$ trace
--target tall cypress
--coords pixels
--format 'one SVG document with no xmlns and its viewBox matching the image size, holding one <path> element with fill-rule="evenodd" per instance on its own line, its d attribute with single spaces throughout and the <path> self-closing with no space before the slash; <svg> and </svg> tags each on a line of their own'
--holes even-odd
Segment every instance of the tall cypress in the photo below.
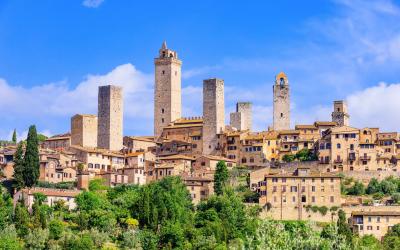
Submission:
<svg viewBox="0 0 400 250">
<path fill-rule="evenodd" d="M 30 187 L 34 186 L 37 182 L 39 177 L 39 159 L 38 138 L 37 133 L 35 125 L 33 125 L 29 127 L 29 131 L 28 133 L 26 150 L 24 160 L 24 175 L 23 173 L 24 178 L 25 186 Z"/>
<path fill-rule="evenodd" d="M 12 137 L 12 141 L 15 145 L 17 142 L 17 138 L 16 129 L 14 129 Z"/>
<path fill-rule="evenodd" d="M 14 172 L 13 176 L 16 183 L 16 187 L 18 190 L 24 187 L 25 187 L 24 176 L 23 177 L 24 171 L 24 167 L 23 148 L 23 144 L 21 141 L 18 145 L 16 152 L 15 152 L 13 161 L 14 163 Z"/>
<path fill-rule="evenodd" d="M 216 170 L 214 176 L 214 192 L 218 195 L 222 195 L 223 193 L 223 191 L 227 181 L 228 181 L 229 175 L 227 167 L 225 163 L 225 161 L 220 161 L 217 163 Z"/>
</svg>

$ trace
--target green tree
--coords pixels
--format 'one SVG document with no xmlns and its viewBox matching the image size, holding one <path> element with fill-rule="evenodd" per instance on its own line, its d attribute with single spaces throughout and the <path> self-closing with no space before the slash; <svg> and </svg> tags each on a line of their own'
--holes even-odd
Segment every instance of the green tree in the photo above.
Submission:
<svg viewBox="0 0 400 250">
<path fill-rule="evenodd" d="M 23 249 L 23 245 L 19 238 L 18 238 L 16 230 L 14 226 L 12 225 L 10 226 L 8 226 L 3 229 L 0 229 L 0 249 L 9 250 L 21 250 Z"/>
<path fill-rule="evenodd" d="M 347 194 L 352 195 L 361 195 L 365 194 L 365 188 L 363 184 L 361 182 L 357 181 L 356 181 L 352 187 L 351 187 L 347 190 Z"/>
<path fill-rule="evenodd" d="M 12 141 L 15 145 L 17 142 L 17 136 L 16 129 L 14 129 L 12 137 Z"/>
<path fill-rule="evenodd" d="M 295 160 L 296 156 L 292 154 L 285 154 L 282 158 L 283 161 L 286 162 L 293 162 Z"/>
<path fill-rule="evenodd" d="M 367 188 L 366 191 L 367 194 L 373 194 L 379 192 L 380 192 L 380 186 L 379 182 L 376 178 L 372 178 L 369 183 Z"/>
<path fill-rule="evenodd" d="M 62 221 L 55 219 L 56 220 L 52 220 L 49 224 L 49 232 L 50 238 L 57 240 L 60 239 L 64 231 L 64 226 Z"/>
<path fill-rule="evenodd" d="M 223 190 L 225 186 L 227 181 L 228 181 L 229 175 L 227 167 L 224 161 L 220 161 L 217 163 L 216 170 L 216 171 L 214 175 L 214 191 L 217 195 L 221 195 L 223 194 Z"/>
<path fill-rule="evenodd" d="M 40 141 L 40 143 L 45 141 L 48 137 L 42 134 L 38 134 L 37 136 L 38 140 L 39 143 Z"/>
<path fill-rule="evenodd" d="M 382 249 L 382 246 L 379 240 L 377 239 L 372 235 L 365 235 L 358 240 L 356 249 L 363 249 L 374 250 L 378 250 Z"/>
<path fill-rule="evenodd" d="M 387 195 L 390 195 L 396 192 L 397 190 L 397 185 L 392 182 L 388 180 L 383 180 L 380 184 L 380 188 L 383 193 Z"/>
<path fill-rule="evenodd" d="M 27 187 L 31 187 L 35 185 L 37 183 L 39 176 L 39 155 L 38 142 L 37 133 L 35 125 L 31 125 L 33 126 L 30 126 L 27 139 L 27 143 L 26 150 L 24 158 L 24 172 L 23 174 L 24 178 L 24 182 Z"/>
<path fill-rule="evenodd" d="M 15 187 L 19 190 L 25 187 L 24 174 L 25 170 L 24 159 L 23 153 L 24 155 L 23 148 L 23 144 L 24 143 L 20 142 L 17 147 L 17 149 L 14 155 L 14 160 L 13 158 L 14 164 L 14 172 L 13 176 L 15 181 Z"/>
<path fill-rule="evenodd" d="M 302 149 L 296 153 L 295 158 L 299 160 L 300 161 L 314 161 L 318 159 L 316 154 L 314 154 L 311 150 L 307 148 L 304 148 Z"/>
<path fill-rule="evenodd" d="M 384 249 L 400 249 L 400 224 L 397 224 L 392 227 L 392 229 L 384 236 L 383 243 Z"/>
<path fill-rule="evenodd" d="M 346 218 L 345 213 L 343 210 L 339 210 L 338 214 L 337 229 L 338 234 L 340 234 L 344 236 L 348 242 L 352 242 L 352 240 L 353 236 L 352 231 L 349 225 L 346 221 Z"/>
</svg>

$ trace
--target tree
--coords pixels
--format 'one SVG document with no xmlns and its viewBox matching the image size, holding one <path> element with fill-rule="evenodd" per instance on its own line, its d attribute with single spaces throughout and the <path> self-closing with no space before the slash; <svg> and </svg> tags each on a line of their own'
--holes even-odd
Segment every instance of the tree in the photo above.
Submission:
<svg viewBox="0 0 400 250">
<path fill-rule="evenodd" d="M 400 249 L 400 224 L 397 224 L 392 227 L 392 228 L 384 237 L 383 241 L 384 249 Z"/>
<path fill-rule="evenodd" d="M 37 182 L 39 177 L 39 155 L 38 142 L 37 133 L 35 125 L 33 125 L 29 127 L 29 131 L 28 133 L 26 150 L 24 160 L 24 174 L 23 172 L 25 186 L 30 187 L 34 186 Z"/>
<path fill-rule="evenodd" d="M 296 153 L 295 158 L 299 160 L 300 161 L 313 161 L 318 160 L 318 159 L 317 155 L 313 153 L 310 149 L 306 148 L 304 148 L 302 149 Z"/>
<path fill-rule="evenodd" d="M 340 234 L 344 236 L 347 240 L 348 242 L 352 242 L 352 239 L 353 235 L 350 227 L 346 221 L 346 218 L 345 213 L 343 210 L 339 210 L 338 214 L 337 229 L 338 234 Z"/>
<path fill-rule="evenodd" d="M 42 134 L 38 134 L 37 136 L 38 140 L 39 143 L 40 141 L 40 143 L 46 140 L 48 137 Z"/>
<path fill-rule="evenodd" d="M 291 154 L 285 154 L 282 159 L 284 162 L 293 162 L 295 159 L 296 158 L 295 155 Z"/>
<path fill-rule="evenodd" d="M 17 142 L 17 138 L 16 129 L 14 129 L 12 137 L 12 141 L 15 145 Z"/>
<path fill-rule="evenodd" d="M 14 155 L 14 172 L 13 176 L 16 183 L 15 185 L 17 189 L 18 190 L 19 190 L 25 187 L 24 175 L 25 169 L 24 170 L 25 164 L 24 166 L 23 149 L 23 144 L 24 143 L 20 142 Z"/>
<path fill-rule="evenodd" d="M 380 186 L 379 182 L 376 178 L 372 178 L 369 183 L 366 191 L 367 194 L 372 194 L 376 193 L 380 191 Z"/>
<path fill-rule="evenodd" d="M 225 186 L 229 176 L 227 167 L 225 163 L 225 161 L 220 161 L 217 163 L 216 170 L 216 171 L 214 175 L 214 191 L 217 195 L 221 195 L 223 194 L 223 190 Z"/>
<path fill-rule="evenodd" d="M 357 181 L 356 181 L 352 187 L 351 187 L 347 190 L 347 194 L 352 195 L 361 195 L 365 194 L 365 188 L 363 184 L 361 182 Z"/>
</svg>

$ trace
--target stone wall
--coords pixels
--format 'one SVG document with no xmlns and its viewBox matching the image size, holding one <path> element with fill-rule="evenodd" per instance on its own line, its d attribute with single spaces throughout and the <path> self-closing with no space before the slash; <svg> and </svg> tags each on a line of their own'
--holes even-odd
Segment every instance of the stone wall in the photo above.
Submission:
<svg viewBox="0 0 400 250">
<path fill-rule="evenodd" d="M 286 76 L 282 73 L 277 76 L 274 86 L 273 87 L 273 128 L 277 131 L 290 129 L 290 95 L 288 81 Z M 281 85 L 281 79 L 283 79 L 283 83 Z"/>
<path fill-rule="evenodd" d="M 117 151 L 121 150 L 123 147 L 123 97 L 122 88 L 117 86 L 109 85 L 107 86 L 100 86 L 98 96 L 98 138 L 97 140 L 99 148 L 107 149 Z"/>
<path fill-rule="evenodd" d="M 203 147 L 203 153 L 207 155 L 212 154 L 221 147 L 219 146 L 217 134 L 223 132 L 225 126 L 224 122 L 225 118 L 224 111 L 225 113 L 224 104 L 224 81 L 221 79 L 212 78 L 214 79 L 208 79 L 203 81 Z"/>
<path fill-rule="evenodd" d="M 238 112 L 242 114 L 243 117 L 244 115 L 244 120 L 240 129 L 241 130 L 252 130 L 252 103 L 250 102 L 238 102 L 236 105 L 236 112 Z"/>
</svg>

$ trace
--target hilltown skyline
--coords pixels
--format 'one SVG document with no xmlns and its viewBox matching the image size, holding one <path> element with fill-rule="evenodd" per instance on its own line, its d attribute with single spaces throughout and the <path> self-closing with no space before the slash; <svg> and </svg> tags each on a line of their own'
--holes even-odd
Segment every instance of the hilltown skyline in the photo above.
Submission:
<svg viewBox="0 0 400 250">
<path fill-rule="evenodd" d="M 80 13 L 76 20 L 85 32 L 84 39 L 90 43 L 69 43 L 62 39 L 55 39 L 51 16 L 42 13 L 41 17 L 34 16 L 29 26 L 18 22 L 24 14 L 18 3 L 5 1 L 0 6 L 7 19 L 0 20 L 4 36 L 0 36 L 0 51 L 2 55 L 0 62 L 0 110 L 7 115 L 0 127 L 0 139 L 9 139 L 15 127 L 21 138 L 25 136 L 24 130 L 31 124 L 37 124 L 40 132 L 50 135 L 68 132 L 69 117 L 77 113 L 93 113 L 96 109 L 96 90 L 99 85 L 109 84 L 122 85 L 126 91 L 125 106 L 131 107 L 125 111 L 125 135 L 152 134 L 152 97 L 154 81 L 152 60 L 156 55 L 161 42 L 165 39 L 171 47 L 178 52 L 183 62 L 182 70 L 183 116 L 201 116 L 201 100 L 202 80 L 213 77 L 224 78 L 226 89 L 226 116 L 233 111 L 236 101 L 253 101 L 254 130 L 265 130 L 272 122 L 272 87 L 275 75 L 282 71 L 287 73 L 292 89 L 292 127 L 297 124 L 329 119 L 332 101 L 339 99 L 348 100 L 351 125 L 357 127 L 380 127 L 382 131 L 396 131 L 400 118 L 392 115 L 396 110 L 400 85 L 398 78 L 398 38 L 396 19 L 400 13 L 396 2 L 386 1 L 375 3 L 336 1 L 319 6 L 322 16 L 316 10 L 308 9 L 300 16 L 289 10 L 284 20 L 275 14 L 268 16 L 260 23 L 257 16 L 243 20 L 243 26 L 226 27 L 224 36 L 214 36 L 197 42 L 188 38 L 176 30 L 165 32 L 167 23 L 157 23 L 155 33 L 148 34 L 126 16 L 124 20 L 138 29 L 127 32 L 125 28 L 117 26 L 114 37 L 121 42 L 117 44 L 97 38 L 105 36 L 104 30 L 83 25 L 84 15 L 91 15 L 93 22 L 119 7 L 106 0 L 96 8 L 78 5 L 65 9 L 65 14 Z M 77 41 L 83 34 L 69 29 L 69 25 L 60 23 L 64 33 L 57 33 L 60 37 L 68 36 Z M 200 22 L 189 19 L 193 27 L 211 27 L 216 24 L 223 24 L 222 19 Z M 20 30 L 24 33 L 29 44 L 20 44 L 18 53 L 13 46 L 20 36 L 15 30 Z M 285 4 L 261 6 L 268 10 L 284 8 Z M 192 39 L 197 39 L 201 36 L 206 37 L 203 30 L 198 28 Z M 53 46 L 46 46 L 40 34 L 48 36 Z M 234 22 L 230 13 L 222 13 L 227 22 Z M 251 35 L 246 30 L 245 25 L 254 25 Z M 47 7 L 56 10 L 64 6 L 55 4 Z M 23 32 L 31 29 L 43 33 Z M 296 29 L 291 28 L 293 23 L 300 24 Z M 384 33 L 378 28 L 382 26 L 387 27 Z M 232 5 L 232 12 L 241 6 Z M 109 20 L 110 24 L 121 22 L 116 20 Z M 182 31 L 189 31 L 187 27 L 181 26 Z M 248 36 L 248 41 L 239 38 Z M 280 30 L 273 28 L 279 24 Z M 40 58 L 34 51 L 41 53 Z M 150 6 L 141 6 L 146 10 Z M 223 7 L 215 6 L 216 10 Z M 142 105 L 132 105 L 138 102 Z"/>
</svg>

